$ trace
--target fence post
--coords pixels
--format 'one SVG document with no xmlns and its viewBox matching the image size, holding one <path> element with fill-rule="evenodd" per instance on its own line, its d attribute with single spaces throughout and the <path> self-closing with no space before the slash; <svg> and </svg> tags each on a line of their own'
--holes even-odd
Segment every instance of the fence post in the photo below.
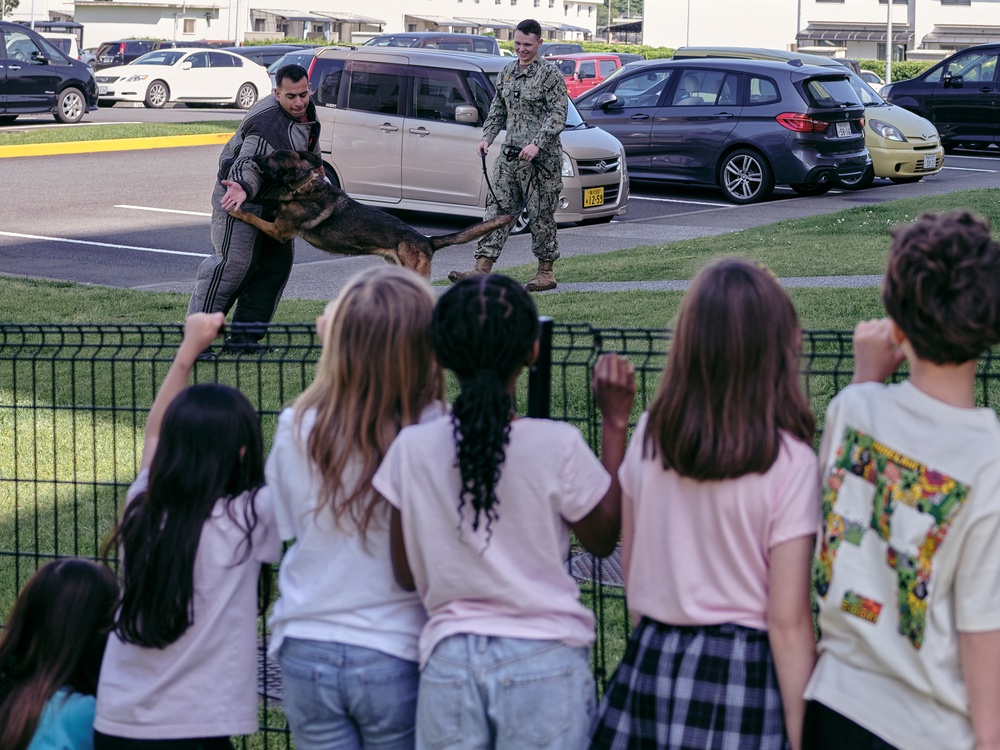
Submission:
<svg viewBox="0 0 1000 750">
<path fill-rule="evenodd" d="M 551 414 L 552 343 L 553 318 L 543 315 L 539 319 L 540 326 L 539 333 L 539 356 L 529 370 L 528 389 L 528 417 L 539 418 L 550 418 Z"/>
</svg>

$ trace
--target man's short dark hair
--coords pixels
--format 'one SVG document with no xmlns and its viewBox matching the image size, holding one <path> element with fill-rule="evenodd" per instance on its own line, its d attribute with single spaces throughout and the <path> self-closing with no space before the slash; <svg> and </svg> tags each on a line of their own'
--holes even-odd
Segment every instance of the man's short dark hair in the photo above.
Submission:
<svg viewBox="0 0 1000 750">
<path fill-rule="evenodd" d="M 882 300 L 888 314 L 904 333 L 920 359 L 939 364 L 959 364 L 975 359 L 1000 340 L 1000 247 L 991 235 L 989 223 L 964 209 L 940 214 L 925 213 L 912 223 L 895 227 L 891 231 L 892 241 L 882 291 Z"/>
<path fill-rule="evenodd" d="M 526 34 L 533 34 L 540 39 L 542 35 L 542 31 L 540 23 L 533 19 L 525 19 L 517 25 L 516 30 Z"/>
<path fill-rule="evenodd" d="M 305 68 L 298 64 L 288 64 L 278 69 L 275 75 L 275 87 L 280 87 L 283 81 L 287 80 L 292 83 L 296 83 L 309 76 Z"/>
</svg>

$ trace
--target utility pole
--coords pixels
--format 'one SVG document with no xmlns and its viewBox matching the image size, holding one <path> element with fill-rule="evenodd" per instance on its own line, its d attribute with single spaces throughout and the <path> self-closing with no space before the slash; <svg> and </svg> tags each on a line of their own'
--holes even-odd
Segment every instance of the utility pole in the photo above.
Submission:
<svg viewBox="0 0 1000 750">
<path fill-rule="evenodd" d="M 886 86 L 892 82 L 891 73 L 893 50 L 892 13 L 891 15 L 892 0 L 887 0 L 886 46 L 886 56 L 885 79 Z"/>
<path fill-rule="evenodd" d="M 611 42 L 611 35 L 612 13 L 612 5 L 611 0 L 608 0 L 608 11 L 606 31 L 606 41 L 609 45 Z"/>
</svg>

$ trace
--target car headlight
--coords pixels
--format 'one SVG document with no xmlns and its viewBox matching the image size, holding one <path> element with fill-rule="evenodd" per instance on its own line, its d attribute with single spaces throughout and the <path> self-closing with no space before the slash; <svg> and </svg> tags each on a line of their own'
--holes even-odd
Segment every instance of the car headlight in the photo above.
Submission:
<svg viewBox="0 0 1000 750">
<path fill-rule="evenodd" d="M 145 74 L 137 74 L 126 78 L 124 82 L 133 82 L 145 80 L 149 76 Z"/>
<path fill-rule="evenodd" d="M 906 138 L 899 129 L 892 125 L 883 121 L 873 119 L 869 121 L 871 129 L 887 140 L 902 142 L 906 142 Z"/>
<path fill-rule="evenodd" d="M 562 154 L 561 173 L 562 177 L 575 177 L 575 172 L 571 158 L 564 150 Z"/>
</svg>

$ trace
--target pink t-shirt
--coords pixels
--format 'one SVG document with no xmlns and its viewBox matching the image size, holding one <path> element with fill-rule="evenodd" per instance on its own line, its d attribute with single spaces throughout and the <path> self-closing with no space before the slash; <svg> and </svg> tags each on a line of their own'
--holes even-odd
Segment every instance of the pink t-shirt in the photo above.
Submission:
<svg viewBox="0 0 1000 750">
<path fill-rule="evenodd" d="M 610 485 L 610 477 L 574 426 L 554 421 L 521 418 L 511 423 L 510 438 L 497 489 L 499 517 L 489 533 L 482 515 L 477 532 L 471 529 L 473 511 L 466 502 L 460 522 L 458 506 L 461 482 L 451 420 L 449 416 L 403 429 L 392 444 L 374 479 L 374 488 L 401 512 L 407 555 L 418 591 L 430 618 L 420 637 L 420 663 L 424 666 L 438 641 L 458 633 L 541 640 L 558 640 L 572 646 L 586 646 L 594 641 L 594 616 L 579 600 L 579 588 L 568 573 L 566 561 L 570 546 L 570 524 L 582 519 L 598 504 Z"/>
<path fill-rule="evenodd" d="M 676 625 L 704 625 L 732 623 L 766 631 L 770 550 L 778 544 L 817 533 L 820 516 L 820 486 L 817 456 L 810 446 L 782 431 L 779 457 L 768 471 L 720 481 L 698 481 L 663 468 L 660 458 L 642 459 L 642 449 L 648 413 L 640 418 L 619 473 L 625 502 L 632 508 L 632 548 L 625 572 L 627 602 L 634 619 L 645 615 L 659 622 Z"/>
</svg>

